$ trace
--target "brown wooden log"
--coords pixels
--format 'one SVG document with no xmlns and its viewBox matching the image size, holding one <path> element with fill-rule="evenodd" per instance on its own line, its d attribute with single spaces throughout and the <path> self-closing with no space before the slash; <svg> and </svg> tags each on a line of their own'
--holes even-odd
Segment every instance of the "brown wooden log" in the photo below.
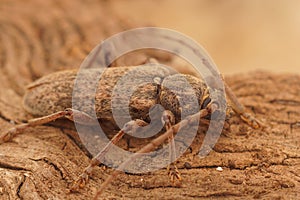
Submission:
<svg viewBox="0 0 300 200">
<path fill-rule="evenodd" d="M 255 71 L 248 74 L 242 74 L 226 77 L 226 80 L 247 110 L 263 121 L 267 128 L 263 130 L 253 130 L 236 117 L 231 118 L 231 131 L 223 134 L 211 153 L 206 157 L 201 159 L 195 155 L 197 147 L 192 145 L 191 150 L 178 160 L 178 166 L 182 175 L 183 181 L 182 187 L 177 188 L 172 186 L 164 169 L 149 174 L 137 175 L 122 174 L 106 191 L 103 196 L 107 198 L 168 199 L 208 199 L 212 198 L 243 199 L 263 198 L 272 199 L 296 199 L 300 193 L 300 76 L 293 74 L 275 74 Z M 26 84 L 45 74 L 67 67 L 78 67 L 85 56 L 99 41 L 109 36 L 132 26 L 114 14 L 104 2 L 90 1 L 82 6 L 81 1 L 45 1 L 32 0 L 22 2 L 18 0 L 18 7 L 7 4 L 0 6 L 0 88 L 0 134 L 12 126 L 13 121 L 21 121 L 32 117 L 22 109 L 22 96 Z M 71 123 L 67 126 L 62 123 L 47 125 L 28 129 L 25 134 L 16 137 L 13 141 L 0 145 L 0 199 L 91 199 L 102 182 L 112 170 L 98 167 L 88 185 L 77 193 L 68 194 L 68 189 L 71 184 L 88 164 L 90 159 L 74 139 L 74 128 Z M 223 171 L 216 170 L 217 167 L 222 167 Z"/>
</svg>

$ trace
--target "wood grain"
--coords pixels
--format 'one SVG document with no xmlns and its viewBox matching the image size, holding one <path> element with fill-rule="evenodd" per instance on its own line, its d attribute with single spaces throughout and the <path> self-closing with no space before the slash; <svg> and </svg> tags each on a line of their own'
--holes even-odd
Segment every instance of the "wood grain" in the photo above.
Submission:
<svg viewBox="0 0 300 200">
<path fill-rule="evenodd" d="M 181 188 L 173 187 L 169 181 L 165 169 L 142 175 L 122 174 L 107 190 L 103 196 L 107 198 L 166 199 L 242 199 L 264 198 L 269 199 L 296 199 L 300 194 L 300 76 L 291 74 L 275 74 L 258 71 L 226 77 L 227 81 L 246 108 L 264 122 L 268 127 L 264 130 L 252 130 L 237 117 L 231 119 L 231 130 L 223 134 L 211 153 L 206 157 L 201 159 L 196 155 L 198 142 L 197 138 L 187 153 L 177 161 L 182 174 L 183 184 Z M 78 67 L 85 56 L 98 42 L 113 34 L 133 26 L 110 11 L 109 5 L 104 1 L 51 1 L 32 0 L 20 2 L 2 0 L 0 7 L 0 109 L 0 134 L 12 126 L 14 121 L 18 122 L 32 117 L 23 110 L 21 101 L 25 85 L 41 76 L 61 69 Z M 89 158 L 78 143 L 72 138 L 76 135 L 73 125 L 64 121 L 57 123 L 28 129 L 25 134 L 16 137 L 13 141 L 0 145 L 0 199 L 91 199 L 100 185 L 112 170 L 98 167 L 86 188 L 77 193 L 68 194 L 67 190 L 72 182 L 89 163 Z M 215 170 L 219 166 L 223 168 L 222 172 Z"/>
</svg>

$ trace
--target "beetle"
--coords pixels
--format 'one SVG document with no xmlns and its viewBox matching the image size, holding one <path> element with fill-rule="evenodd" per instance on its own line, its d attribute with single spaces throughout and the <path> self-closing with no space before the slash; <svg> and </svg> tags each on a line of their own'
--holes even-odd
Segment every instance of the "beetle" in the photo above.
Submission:
<svg viewBox="0 0 300 200">
<path fill-rule="evenodd" d="M 95 110 L 96 116 L 98 120 L 113 121 L 112 106 L 114 87 L 122 77 L 131 72 L 136 78 L 141 77 L 151 81 L 136 87 L 134 93 L 131 95 L 128 108 L 132 120 L 125 122 L 120 130 L 110 141 L 97 156 L 92 159 L 89 165 L 74 183 L 71 189 L 72 191 L 84 187 L 92 173 L 93 168 L 100 164 L 100 160 L 105 156 L 111 145 L 116 144 L 126 133 L 138 131 L 138 127 L 147 126 L 150 122 L 149 112 L 154 105 L 158 104 L 162 105 L 165 109 L 162 114 L 161 119 L 164 125 L 166 132 L 161 135 L 139 151 L 141 153 L 149 151 L 161 144 L 167 139 L 170 143 L 170 156 L 174 156 L 174 136 L 181 125 L 187 125 L 200 118 L 212 119 L 212 117 L 226 108 L 226 101 L 222 102 L 218 101 L 218 91 L 211 93 L 209 87 L 201 79 L 191 75 L 174 73 L 174 71 L 158 65 L 151 65 L 151 63 L 142 66 L 121 67 L 102 69 L 87 69 L 81 70 L 85 77 L 83 80 L 87 83 L 91 80 L 97 78 L 97 72 L 101 74 L 95 94 L 95 107 L 85 103 L 80 104 L 76 109 L 72 108 L 72 94 L 78 70 L 69 70 L 57 72 L 45 76 L 37 80 L 28 86 L 23 99 L 23 106 L 26 111 L 35 116 L 40 116 L 26 122 L 15 126 L 0 136 L 0 144 L 10 140 L 25 129 L 29 127 L 45 124 L 60 118 L 65 118 L 73 120 L 75 116 L 79 118 L 81 123 L 87 125 L 93 125 L 95 122 L 89 113 Z M 242 120 L 249 124 L 252 128 L 258 128 L 262 127 L 262 123 L 248 113 L 225 82 L 224 84 L 227 97 L 231 102 L 231 109 L 240 116 Z M 171 163 L 168 167 L 169 175 L 172 181 L 182 179 L 176 165 Z M 187 90 L 181 90 L 176 94 L 168 89 L 171 87 L 178 87 L 184 78 L 189 84 L 191 89 Z M 81 99 L 87 96 L 85 92 L 87 86 L 84 84 L 78 86 L 77 90 L 81 92 L 77 98 Z M 196 111 L 189 100 L 189 95 L 195 95 L 199 106 Z M 101 186 L 101 190 L 97 194 L 99 195 L 106 185 L 115 177 L 113 175 Z M 188 117 L 182 119 L 181 116 L 184 110 L 189 110 Z M 118 167 L 120 169 L 133 160 L 134 156 Z M 183 99 L 183 108 L 178 99 Z M 123 95 L 118 95 L 121 100 Z"/>
</svg>

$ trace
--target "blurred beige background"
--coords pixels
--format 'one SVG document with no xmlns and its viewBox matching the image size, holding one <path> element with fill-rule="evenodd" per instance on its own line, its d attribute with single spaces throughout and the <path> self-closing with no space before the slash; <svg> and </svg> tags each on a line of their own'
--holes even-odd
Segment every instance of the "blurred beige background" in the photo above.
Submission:
<svg viewBox="0 0 300 200">
<path fill-rule="evenodd" d="M 161 27 L 174 29 L 187 35 L 193 38 L 201 44 L 209 53 L 222 73 L 227 74 L 251 71 L 251 70 L 260 69 L 278 72 L 285 72 L 300 73 L 300 63 L 299 55 L 300 51 L 300 0 L 185 0 L 133 0 L 127 1 L 121 0 L 109 1 L 113 5 L 113 9 L 122 16 L 128 16 L 128 18 L 141 23 L 149 22 L 148 25 L 153 25 Z"/>
</svg>

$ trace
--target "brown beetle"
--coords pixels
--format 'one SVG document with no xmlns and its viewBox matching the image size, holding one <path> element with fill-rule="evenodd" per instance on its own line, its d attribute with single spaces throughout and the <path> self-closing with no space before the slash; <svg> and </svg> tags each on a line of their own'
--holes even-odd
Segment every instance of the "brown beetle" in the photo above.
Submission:
<svg viewBox="0 0 300 200">
<path fill-rule="evenodd" d="M 150 121 L 149 115 L 149 111 L 153 105 L 160 104 L 166 109 L 162 114 L 161 119 L 164 124 L 166 132 L 161 135 L 140 150 L 139 153 L 148 152 L 160 145 L 167 139 L 170 143 L 170 155 L 174 157 L 174 142 L 173 138 L 179 127 L 194 123 L 198 118 L 205 118 L 209 119 L 213 115 L 226 107 L 226 101 L 222 102 L 217 102 L 218 91 L 211 93 L 207 85 L 200 79 L 190 75 L 177 74 L 172 71 L 154 64 L 150 69 L 144 66 L 120 67 L 114 68 L 100 69 L 102 73 L 95 93 L 95 112 L 98 120 L 114 121 L 114 117 L 112 113 L 111 103 L 113 98 L 112 93 L 119 79 L 133 69 L 136 76 L 142 77 L 154 81 L 142 85 L 136 89 L 130 99 L 128 107 L 132 120 L 125 123 L 122 129 L 113 137 L 108 145 L 96 156 L 92 159 L 90 164 L 75 182 L 71 190 L 76 190 L 84 186 L 87 182 L 93 168 L 100 164 L 100 160 L 104 157 L 112 144 L 116 144 L 123 136 L 125 133 L 134 132 L 140 127 L 147 126 Z M 94 108 L 89 105 L 84 103 L 79 105 L 76 109 L 72 108 L 72 94 L 77 73 L 76 69 L 54 73 L 41 78 L 29 85 L 23 101 L 23 106 L 26 111 L 33 115 L 41 117 L 30 120 L 26 123 L 20 124 L 1 135 L 0 140 L 0 144 L 10 140 L 26 128 L 44 124 L 64 117 L 73 121 L 75 115 L 80 119 L 80 123 L 93 125 L 95 122 L 89 114 Z M 259 128 L 263 125 L 248 113 L 245 110 L 244 106 L 239 103 L 236 97 L 224 81 L 225 90 L 228 98 L 231 102 L 232 109 L 247 123 L 254 128 Z M 190 84 L 192 90 L 182 90 L 176 95 L 168 89 L 171 86 L 176 87 L 181 84 L 182 78 Z M 172 181 L 181 179 L 180 174 L 175 164 L 170 164 L 168 168 L 169 174 Z M 183 102 L 184 108 L 180 104 L 178 100 L 193 94 L 196 96 L 199 109 L 194 110 L 187 97 Z M 99 69 L 86 69 L 81 72 L 85 74 L 87 84 L 91 79 L 96 78 L 95 72 Z M 106 181 L 102 186 L 97 196 L 101 193 L 106 185 L 120 172 L 116 170 Z M 131 163 L 136 155 L 135 155 L 120 165 L 118 169 L 122 170 L 130 161 Z M 181 117 L 182 111 L 191 109 L 188 117 L 183 119 Z M 83 91 L 82 98 L 87 95 L 84 92 L 86 86 L 84 84 L 81 88 L 76 88 Z"/>
</svg>

